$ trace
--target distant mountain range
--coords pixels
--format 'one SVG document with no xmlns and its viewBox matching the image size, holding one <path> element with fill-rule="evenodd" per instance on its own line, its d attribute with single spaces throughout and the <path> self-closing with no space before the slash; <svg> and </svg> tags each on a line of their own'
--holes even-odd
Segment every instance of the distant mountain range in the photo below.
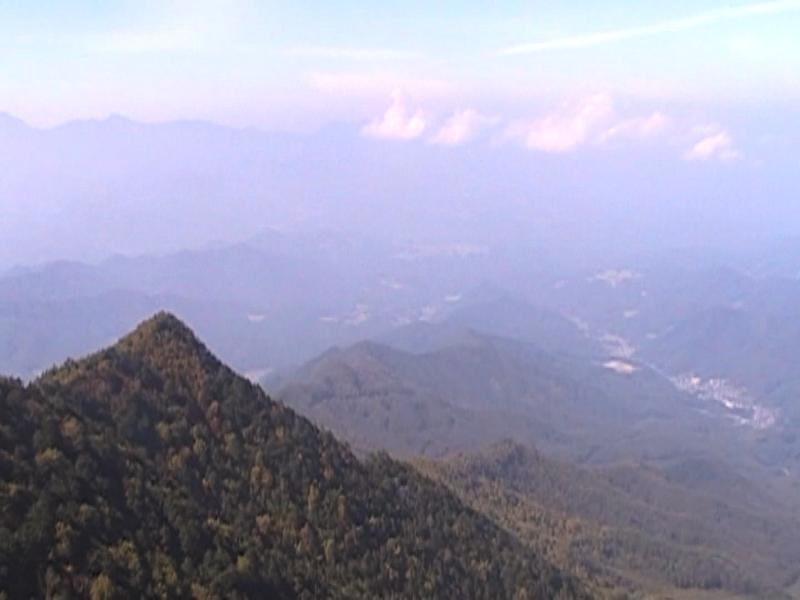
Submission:
<svg viewBox="0 0 800 600">
<path fill-rule="evenodd" d="M 630 373 L 599 361 L 592 352 L 570 354 L 483 333 L 447 321 L 394 333 L 402 343 L 423 333 L 431 349 L 414 353 L 371 341 L 329 351 L 286 377 L 279 398 L 351 443 L 361 457 L 223 365 L 174 317 L 161 313 L 107 350 L 48 371 L 27 385 L 7 378 L 0 385 L 0 587 L 18 596 L 66 593 L 259 597 L 266 593 L 278 597 L 409 597 L 426 590 L 434 597 L 546 597 L 678 597 L 704 588 L 712 594 L 783 598 L 798 575 L 800 518 L 787 481 L 760 463 L 748 437 L 721 414 L 698 414 L 696 399 L 677 390 L 666 377 L 633 360 Z M 414 467 L 370 452 L 378 448 L 413 459 Z M 554 460 L 531 449 L 532 445 L 562 457 Z"/>
<path fill-rule="evenodd" d="M 789 598 L 782 590 L 797 578 L 799 515 L 726 463 L 709 458 L 678 457 L 659 468 L 631 460 L 588 469 L 545 457 L 525 444 L 501 440 L 487 445 L 494 432 L 491 420 L 468 417 L 487 402 L 498 407 L 497 432 L 510 427 L 501 417 L 522 385 L 546 381 L 563 363 L 523 343 L 468 332 L 458 346 L 415 355 L 370 342 L 346 351 L 333 351 L 294 377 L 321 376 L 324 362 L 346 356 L 350 363 L 349 377 L 332 372 L 320 379 L 340 395 L 348 389 L 357 404 L 340 408 L 358 426 L 365 410 L 381 413 L 360 427 L 376 434 L 365 442 L 375 448 L 430 435 L 432 444 L 474 432 L 470 453 L 436 461 L 415 459 L 412 467 L 381 454 L 356 458 L 347 447 L 221 364 L 182 322 L 162 312 L 108 349 L 49 370 L 30 384 L 0 378 L 0 588 L 13 597 L 73 594 L 92 596 L 301 597 L 573 598 L 678 597 L 700 590 L 724 596 Z M 550 382 L 548 392 L 532 406 L 542 414 L 548 401 L 570 405 L 565 389 L 580 396 L 580 385 Z M 502 367 L 511 388 L 492 389 L 490 372 Z M 453 393 L 442 401 L 415 395 L 438 388 Z M 420 426 L 419 414 L 429 417 L 431 427 Z M 457 364 L 481 368 L 455 370 Z M 636 419 L 635 410 L 620 419 Z"/>
<path fill-rule="evenodd" d="M 347 441 L 363 454 L 380 448 L 402 457 L 428 457 L 417 464 L 426 472 L 443 481 L 472 506 L 484 512 L 571 572 L 599 575 L 621 587 L 666 594 L 675 587 L 720 589 L 750 597 L 776 597 L 800 575 L 791 556 L 800 556 L 796 478 L 773 465 L 792 463 L 763 459 L 773 437 L 734 423 L 726 406 L 683 390 L 665 375 L 633 359 L 610 361 L 592 354 L 548 352 L 529 343 L 489 335 L 458 327 L 446 320 L 440 325 L 428 323 L 399 329 L 386 339 L 401 347 L 416 346 L 423 349 L 414 353 L 370 341 L 322 354 L 281 381 L 272 379 L 279 399 Z M 534 444 L 544 455 L 528 449 Z"/>
<path fill-rule="evenodd" d="M 392 245 L 338 232 L 286 233 L 267 231 L 241 244 L 215 246 L 159 256 L 115 257 L 96 264 L 57 262 L 34 268 L 18 268 L 0 278 L 0 370 L 29 378 L 49 364 L 88 351 L 115 338 L 157 309 L 170 309 L 196 327 L 218 353 L 242 372 L 260 372 L 299 364 L 335 344 L 350 343 L 394 328 L 399 320 L 413 320 L 447 305 L 445 297 L 476 284 L 486 271 L 487 257 L 450 255 L 445 251 L 411 259 L 401 255 L 412 245 Z M 442 269 L 448 276 L 436 275 Z"/>
<path fill-rule="evenodd" d="M 726 454 L 743 439 L 738 430 L 724 419 L 724 407 L 704 404 L 690 394 L 682 392 L 668 378 L 639 362 L 548 352 L 533 344 L 462 329 L 460 336 L 448 321 L 443 325 L 428 324 L 423 328 L 430 351 L 411 353 L 374 342 L 362 342 L 348 348 L 328 351 L 282 379 L 267 378 L 265 385 L 276 392 L 283 401 L 362 448 L 384 448 L 405 456 L 421 455 L 436 456 L 477 448 L 482 444 L 512 437 L 526 444 L 530 439 L 547 452 L 583 462 L 606 463 L 628 456 L 667 463 L 685 453 L 714 452 Z M 408 337 L 402 328 L 391 337 L 406 343 L 409 338 L 420 339 L 420 326 L 413 326 Z"/>
<path fill-rule="evenodd" d="M 5 227 L 0 238 L 0 272 L 14 266 L 63 259 L 97 261 L 117 252 L 132 255 L 174 252 L 213 240 L 236 241 L 255 235 L 267 227 L 367 231 L 383 239 L 435 240 L 447 231 L 447 242 L 532 245 L 527 255 L 536 261 L 558 259 L 573 265 L 601 256 L 615 263 L 625 252 L 664 251 L 676 245 L 702 244 L 751 249 L 758 235 L 797 235 L 792 228 L 796 211 L 791 182 L 796 182 L 796 165 L 790 153 L 761 144 L 756 155 L 732 164 L 701 164 L 683 160 L 671 149 L 643 146 L 632 149 L 604 147 L 566 155 L 532 152 L 515 144 L 471 144 L 448 148 L 420 142 L 396 143 L 362 137 L 358 124 L 333 125 L 305 135 L 226 127 L 203 121 L 140 123 L 118 115 L 99 120 L 72 121 L 50 129 L 35 129 L 6 114 L 0 118 L 0 190 Z M 779 132 L 787 136 L 785 121 Z"/>
</svg>

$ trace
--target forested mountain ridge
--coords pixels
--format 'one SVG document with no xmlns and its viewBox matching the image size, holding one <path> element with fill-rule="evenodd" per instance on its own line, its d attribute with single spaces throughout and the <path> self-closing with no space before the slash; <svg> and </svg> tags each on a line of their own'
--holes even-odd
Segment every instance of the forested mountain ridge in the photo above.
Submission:
<svg viewBox="0 0 800 600">
<path fill-rule="evenodd" d="M 579 462 L 609 463 L 623 458 L 652 456 L 671 460 L 686 450 L 703 451 L 709 448 L 707 426 L 717 420 L 696 410 L 690 397 L 679 392 L 670 381 L 642 364 L 630 363 L 632 373 L 619 373 L 594 360 L 549 353 L 532 344 L 471 331 L 450 342 L 450 331 L 443 330 L 448 343 L 423 353 L 411 353 L 374 342 L 361 342 L 343 349 L 334 348 L 303 366 L 275 386 L 277 398 L 360 449 L 383 449 L 400 456 L 443 456 L 457 452 L 472 451 L 506 438 L 534 444 L 548 454 Z M 716 436 L 726 442 L 731 428 L 716 427 Z M 677 431 L 682 439 L 679 447 L 672 441 Z"/>
<path fill-rule="evenodd" d="M 582 575 L 599 574 L 640 589 L 676 594 L 707 593 L 715 597 L 784 598 L 800 574 L 800 520 L 789 473 L 776 473 L 759 460 L 768 448 L 758 432 L 732 423 L 723 409 L 686 393 L 660 371 L 631 357 L 611 361 L 546 351 L 532 343 L 434 323 L 401 329 L 390 343 L 362 342 L 346 348 L 333 348 L 289 375 L 277 397 L 363 451 L 382 449 L 398 456 L 444 460 L 416 463 L 467 502 L 562 567 Z M 538 447 L 545 455 L 518 446 L 501 444 L 482 454 L 481 449 L 504 438 Z"/>
<path fill-rule="evenodd" d="M 564 574 L 436 483 L 382 454 L 361 463 L 345 446 L 219 363 L 181 322 L 167 314 L 159 314 L 112 347 L 79 362 L 71 361 L 26 386 L 17 380 L 0 379 L 0 588 L 7 598 L 47 597 L 346 598 L 583 598 L 591 595 L 578 580 Z"/>
<path fill-rule="evenodd" d="M 559 565 L 579 573 L 599 574 L 620 586 L 657 592 L 657 597 L 673 597 L 674 590 L 714 590 L 725 597 L 740 596 L 751 598 L 788 598 L 782 590 L 798 578 L 797 560 L 800 555 L 797 520 L 779 512 L 766 514 L 744 508 L 736 497 L 725 500 L 676 485 L 658 470 L 634 464 L 589 470 L 548 458 L 533 449 L 507 440 L 475 453 L 438 461 L 415 461 L 419 469 L 446 484 L 466 502 L 491 517 Z"/>
</svg>

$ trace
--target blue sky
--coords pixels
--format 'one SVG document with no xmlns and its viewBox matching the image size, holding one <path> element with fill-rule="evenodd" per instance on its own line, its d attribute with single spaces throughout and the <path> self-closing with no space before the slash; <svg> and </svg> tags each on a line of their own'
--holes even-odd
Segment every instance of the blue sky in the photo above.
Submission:
<svg viewBox="0 0 800 600">
<path fill-rule="evenodd" d="M 0 109 L 38 125 L 50 125 L 74 118 L 96 118 L 117 112 L 142 120 L 201 118 L 232 124 L 282 129 L 313 129 L 331 121 L 368 121 L 380 118 L 393 105 L 399 125 L 418 116 L 427 122 L 467 111 L 483 124 L 524 119 L 549 107 L 574 113 L 604 94 L 615 106 L 643 106 L 639 119 L 670 110 L 712 112 L 719 107 L 791 105 L 800 99 L 800 0 L 735 1 L 683 0 L 654 3 L 637 1 L 509 2 L 356 2 L 184 1 L 83 1 L 0 2 Z"/>
</svg>

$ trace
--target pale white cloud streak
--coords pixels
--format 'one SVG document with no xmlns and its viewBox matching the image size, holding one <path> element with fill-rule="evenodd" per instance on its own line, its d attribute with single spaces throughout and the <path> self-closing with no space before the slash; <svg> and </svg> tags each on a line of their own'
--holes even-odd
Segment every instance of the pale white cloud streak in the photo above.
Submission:
<svg viewBox="0 0 800 600">
<path fill-rule="evenodd" d="M 528 54 L 556 50 L 589 48 L 633 39 L 646 38 L 658 35 L 683 32 L 727 21 L 762 16 L 778 15 L 784 13 L 800 11 L 800 0 L 774 0 L 774 1 L 723 8 L 683 18 L 673 19 L 645 26 L 581 34 L 543 41 L 517 45 L 501 49 L 497 54 L 505 56 Z"/>
</svg>

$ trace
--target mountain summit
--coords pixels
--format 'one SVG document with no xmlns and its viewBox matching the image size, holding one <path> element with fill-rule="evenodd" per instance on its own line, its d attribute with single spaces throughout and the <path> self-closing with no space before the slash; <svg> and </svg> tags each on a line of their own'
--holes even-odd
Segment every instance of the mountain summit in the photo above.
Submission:
<svg viewBox="0 0 800 600">
<path fill-rule="evenodd" d="M 181 321 L 161 312 L 110 348 L 52 370 L 28 386 L 13 380 L 0 380 L 0 587 L 10 598 L 80 596 L 95 598 L 130 597 L 260 598 L 588 598 L 582 583 L 566 575 L 483 516 L 466 507 L 454 495 L 410 467 L 380 455 L 362 463 L 343 445 L 220 363 Z"/>
</svg>

